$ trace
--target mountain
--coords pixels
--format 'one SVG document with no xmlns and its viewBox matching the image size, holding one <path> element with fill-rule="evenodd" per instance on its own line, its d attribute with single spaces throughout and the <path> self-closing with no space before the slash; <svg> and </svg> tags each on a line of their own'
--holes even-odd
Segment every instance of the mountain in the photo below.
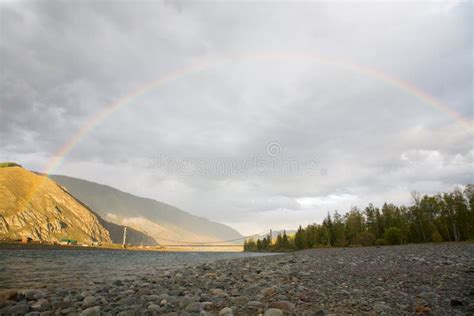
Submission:
<svg viewBox="0 0 474 316">
<path fill-rule="evenodd" d="M 149 245 L 151 246 L 158 245 L 157 241 L 152 237 L 138 230 L 134 229 L 130 227 L 127 227 L 127 236 L 126 240 L 127 244 L 138 245 Z M 120 244 L 123 242 L 123 234 L 125 226 L 109 222 L 99 217 L 101 224 L 107 229 L 109 233 L 113 243 Z"/>
<path fill-rule="evenodd" d="M 0 168 L 0 236 L 4 238 L 20 239 L 25 236 L 34 240 L 51 241 L 57 241 L 64 238 L 75 239 L 81 242 L 91 242 L 96 241 L 110 243 L 112 240 L 108 231 L 101 223 L 100 219 L 95 214 L 85 207 L 52 180 L 46 177 L 38 175 L 19 166 Z"/>
<path fill-rule="evenodd" d="M 22 168 L 18 165 L 4 164 L 0 168 L 0 238 L 14 239 L 29 238 L 40 241 L 56 242 L 63 238 L 74 239 L 81 243 L 88 243 L 97 241 L 105 243 L 122 243 L 124 226 L 108 222 L 102 219 L 84 204 L 78 200 L 62 187 L 47 177 Z M 127 242 L 133 244 L 157 245 L 152 237 L 128 227 L 127 234 Z"/>
<path fill-rule="evenodd" d="M 112 187 L 71 177 L 59 175 L 52 175 L 49 177 L 63 186 L 76 197 L 86 204 L 103 218 L 117 224 L 126 225 L 146 233 L 162 244 L 176 244 L 189 242 L 212 242 L 242 238 L 239 232 L 225 225 L 192 215 L 175 207 L 152 199 L 140 197 L 121 191 Z"/>
</svg>

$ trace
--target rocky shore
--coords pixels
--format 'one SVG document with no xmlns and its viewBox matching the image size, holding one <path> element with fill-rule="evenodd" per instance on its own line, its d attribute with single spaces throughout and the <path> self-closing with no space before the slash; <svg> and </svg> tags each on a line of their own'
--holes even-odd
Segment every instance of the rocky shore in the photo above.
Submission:
<svg viewBox="0 0 474 316">
<path fill-rule="evenodd" d="M 155 274 L 133 279 L 118 279 L 112 282 L 91 281 L 92 286 L 88 288 L 64 288 L 49 283 L 45 288 L 20 290 L 4 290 L 0 292 L 0 315 L 205 315 L 345 315 L 349 314 L 368 315 L 420 314 L 433 315 L 474 315 L 474 244 L 464 243 L 446 243 L 383 247 L 320 249 L 270 256 L 217 261 L 189 266 L 173 270 L 157 270 Z"/>
</svg>

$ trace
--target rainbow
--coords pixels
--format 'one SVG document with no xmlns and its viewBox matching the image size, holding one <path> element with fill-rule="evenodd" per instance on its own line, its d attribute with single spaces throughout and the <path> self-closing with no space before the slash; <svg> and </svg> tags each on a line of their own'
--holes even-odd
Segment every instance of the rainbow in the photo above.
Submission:
<svg viewBox="0 0 474 316">
<path fill-rule="evenodd" d="M 136 98 L 145 94 L 155 88 L 161 85 L 219 64 L 233 61 L 252 60 L 274 60 L 278 61 L 285 60 L 300 60 L 319 63 L 332 66 L 336 68 L 361 74 L 380 80 L 407 93 L 422 101 L 422 103 L 427 105 L 446 114 L 470 132 L 474 134 L 474 125 L 472 120 L 465 118 L 446 105 L 409 83 L 375 69 L 365 67 L 355 64 L 335 59 L 322 57 L 316 54 L 302 53 L 265 53 L 263 54 L 245 54 L 231 55 L 202 62 L 168 73 L 156 80 L 148 83 L 133 91 L 97 112 L 69 139 L 65 142 L 51 158 L 44 167 L 43 173 L 50 174 L 65 158 L 70 151 L 96 126 L 116 111 L 132 102 Z"/>
</svg>

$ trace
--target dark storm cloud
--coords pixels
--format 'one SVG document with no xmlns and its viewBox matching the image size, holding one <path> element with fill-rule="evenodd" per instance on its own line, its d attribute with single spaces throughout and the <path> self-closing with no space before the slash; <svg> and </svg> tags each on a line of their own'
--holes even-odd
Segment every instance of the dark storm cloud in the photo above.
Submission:
<svg viewBox="0 0 474 316">
<path fill-rule="evenodd" d="M 472 182 L 474 152 L 472 134 L 446 113 L 434 108 L 407 91 L 352 68 L 301 58 L 301 54 L 311 54 L 375 69 L 408 82 L 472 121 L 472 4 L 464 2 L 354 4 L 350 3 L 277 3 L 127 2 L 86 2 L 38 1 L 1 4 L 0 54 L 0 106 L 1 160 L 15 160 L 33 169 L 41 169 L 51 156 L 100 110 L 150 82 L 179 69 L 185 74 L 162 84 L 135 98 L 102 121 L 79 142 L 54 172 L 83 177 L 173 204 L 195 213 L 232 224 L 245 232 L 260 231 L 269 227 L 280 228 L 320 220 L 329 210 L 385 201 L 408 202 L 411 189 L 431 193 Z M 267 144 L 273 141 L 280 145 L 277 160 L 316 161 L 317 173 L 260 173 L 253 166 L 237 174 L 210 172 L 189 176 L 180 171 L 166 172 L 148 167 L 157 155 L 163 155 L 176 161 L 241 162 L 256 157 L 267 157 Z M 191 72 L 189 67 L 204 62 L 210 66 Z M 235 58 L 243 53 L 261 57 Z M 272 58 L 272 54 L 286 54 L 284 58 Z M 288 214 L 295 220 L 290 224 Z"/>
</svg>

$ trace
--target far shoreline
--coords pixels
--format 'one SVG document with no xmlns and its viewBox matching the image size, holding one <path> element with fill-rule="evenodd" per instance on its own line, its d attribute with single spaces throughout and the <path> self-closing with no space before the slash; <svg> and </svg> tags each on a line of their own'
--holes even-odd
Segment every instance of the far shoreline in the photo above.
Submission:
<svg viewBox="0 0 474 316">
<path fill-rule="evenodd" d="M 0 241 L 0 251 L 5 250 L 50 250 L 54 251 L 59 250 L 66 250 L 64 251 L 73 250 L 96 251 L 128 251 L 151 252 L 237 252 L 235 253 L 243 252 L 243 245 L 233 245 L 211 246 L 169 245 L 163 246 L 128 246 L 124 249 L 122 245 L 114 244 L 107 244 L 99 246 L 64 245 L 45 243 L 32 242 L 28 243 L 3 241 Z"/>
</svg>

